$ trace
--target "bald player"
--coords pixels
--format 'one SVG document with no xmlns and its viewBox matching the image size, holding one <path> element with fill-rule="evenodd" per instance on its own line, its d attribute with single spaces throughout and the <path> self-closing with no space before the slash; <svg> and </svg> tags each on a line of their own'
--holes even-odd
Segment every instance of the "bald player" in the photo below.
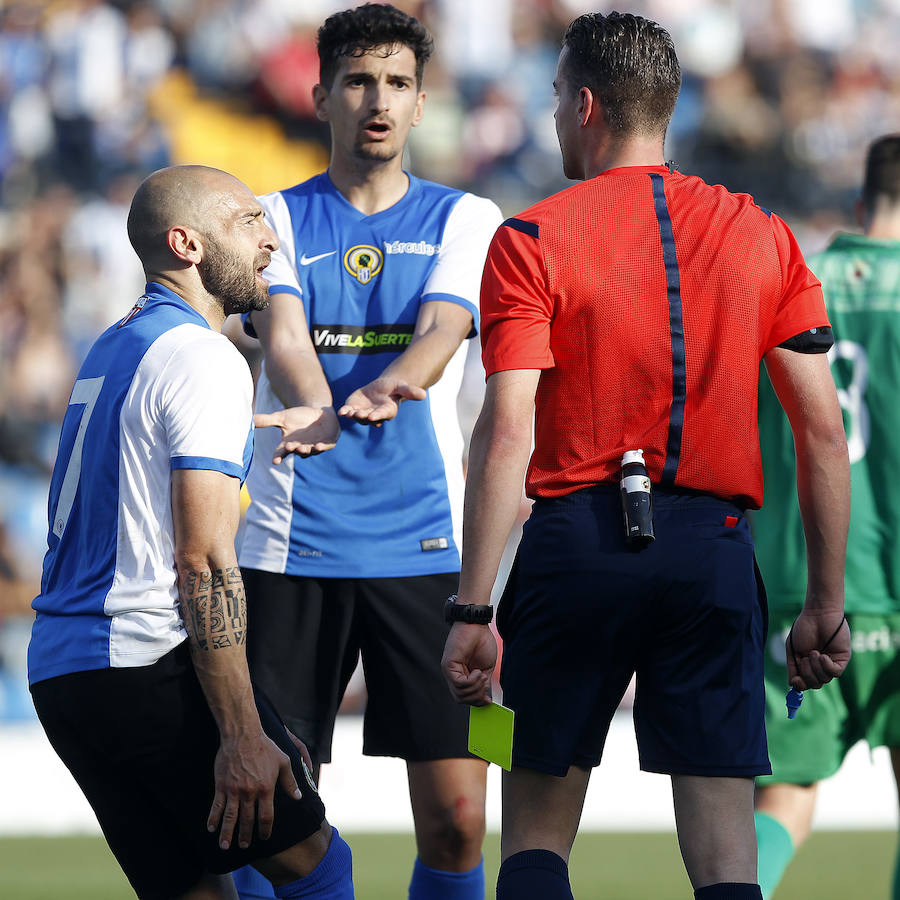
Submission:
<svg viewBox="0 0 900 900">
<path fill-rule="evenodd" d="M 352 898 L 349 848 L 324 818 L 324 808 L 307 773 L 307 749 L 287 731 L 273 708 L 252 686 L 245 661 L 246 602 L 233 544 L 239 516 L 239 491 L 253 451 L 252 380 L 244 359 L 220 332 L 226 315 L 264 309 L 269 299 L 262 272 L 279 243 L 251 191 L 234 177 L 214 169 L 191 165 L 157 171 L 140 185 L 129 212 L 128 234 L 148 277 L 146 290 L 126 316 L 97 339 L 78 374 L 65 416 L 50 490 L 48 546 L 28 659 L 29 681 L 37 712 L 50 741 L 90 801 L 112 850 L 139 898 L 236 898 L 229 871 L 250 862 L 274 884 L 278 898 Z"/>
</svg>

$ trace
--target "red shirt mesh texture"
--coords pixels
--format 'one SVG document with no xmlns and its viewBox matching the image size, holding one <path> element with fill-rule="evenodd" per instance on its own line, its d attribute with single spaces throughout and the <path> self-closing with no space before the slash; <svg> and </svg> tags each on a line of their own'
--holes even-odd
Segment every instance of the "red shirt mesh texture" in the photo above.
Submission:
<svg viewBox="0 0 900 900">
<path fill-rule="evenodd" d="M 758 370 L 764 352 L 802 330 L 827 324 L 821 291 L 784 222 L 758 208 L 749 196 L 737 195 L 661 167 L 615 169 L 539 203 L 516 218 L 538 226 L 538 238 L 508 225 L 499 229 L 490 250 L 482 287 L 482 335 L 486 372 L 520 368 L 543 368 L 536 398 L 535 447 L 525 484 L 529 496 L 558 496 L 598 482 L 617 481 L 623 451 L 643 447 L 651 479 L 658 484 L 665 463 L 673 396 L 673 362 L 669 296 L 659 222 L 650 173 L 662 175 L 675 244 L 683 321 L 686 392 L 682 437 L 675 484 L 758 506 L 763 496 L 756 417 Z"/>
</svg>

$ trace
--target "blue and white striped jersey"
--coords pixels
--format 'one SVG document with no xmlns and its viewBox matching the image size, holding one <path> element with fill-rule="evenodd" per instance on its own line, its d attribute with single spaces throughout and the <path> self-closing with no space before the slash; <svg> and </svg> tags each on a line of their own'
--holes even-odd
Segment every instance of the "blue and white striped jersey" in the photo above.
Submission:
<svg viewBox="0 0 900 900">
<path fill-rule="evenodd" d="M 403 403 L 396 418 L 377 429 L 345 419 L 336 449 L 305 460 L 292 455 L 276 468 L 270 461 L 281 436 L 278 429 L 261 429 L 247 485 L 251 499 L 240 557 L 241 566 L 294 575 L 329 577 L 400 577 L 459 571 L 463 488 L 462 458 L 463 444 L 456 406 L 467 351 L 464 343 L 424 401 Z M 281 243 L 265 273 L 271 292 L 293 294 L 302 302 L 318 357 L 330 385 L 336 409 L 355 390 L 376 378 L 409 344 L 421 305 L 430 301 L 451 301 L 471 311 L 477 332 L 480 282 L 488 244 L 502 218 L 497 206 L 489 200 L 410 176 L 409 190 L 396 205 L 370 216 L 350 205 L 324 173 L 297 186 L 260 198 Z M 256 411 L 266 412 L 281 408 L 263 369 L 257 386 Z"/>
<path fill-rule="evenodd" d="M 186 638 L 178 608 L 170 482 L 172 468 L 210 469 L 244 479 L 252 453 L 252 380 L 246 362 L 228 339 L 211 329 L 204 318 L 171 290 L 151 282 L 133 312 L 98 337 L 78 374 L 61 430 L 60 446 L 50 485 L 48 546 L 28 657 L 29 683 L 73 672 L 109 667 L 150 665 Z"/>
</svg>

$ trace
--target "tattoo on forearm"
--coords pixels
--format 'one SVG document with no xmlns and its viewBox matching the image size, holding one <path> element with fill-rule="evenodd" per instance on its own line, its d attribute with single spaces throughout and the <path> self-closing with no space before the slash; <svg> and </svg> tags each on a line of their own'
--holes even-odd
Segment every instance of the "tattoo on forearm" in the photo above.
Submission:
<svg viewBox="0 0 900 900">
<path fill-rule="evenodd" d="M 208 570 L 189 570 L 179 577 L 179 594 L 180 608 L 186 631 L 200 650 L 214 650 L 238 646 L 246 643 L 246 600 L 241 573 L 237 566 L 224 569 Z"/>
</svg>

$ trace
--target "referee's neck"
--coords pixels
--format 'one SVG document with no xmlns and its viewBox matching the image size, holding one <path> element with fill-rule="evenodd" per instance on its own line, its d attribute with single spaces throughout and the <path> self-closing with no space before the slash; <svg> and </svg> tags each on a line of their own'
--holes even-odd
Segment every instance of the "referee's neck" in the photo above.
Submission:
<svg viewBox="0 0 900 900">
<path fill-rule="evenodd" d="M 642 136 L 631 136 L 631 137 L 614 141 L 608 138 L 588 148 L 585 161 L 585 180 L 592 178 L 608 170 L 625 167 L 656 167 L 665 165 L 663 143 L 659 138 L 649 138 Z"/>
</svg>

